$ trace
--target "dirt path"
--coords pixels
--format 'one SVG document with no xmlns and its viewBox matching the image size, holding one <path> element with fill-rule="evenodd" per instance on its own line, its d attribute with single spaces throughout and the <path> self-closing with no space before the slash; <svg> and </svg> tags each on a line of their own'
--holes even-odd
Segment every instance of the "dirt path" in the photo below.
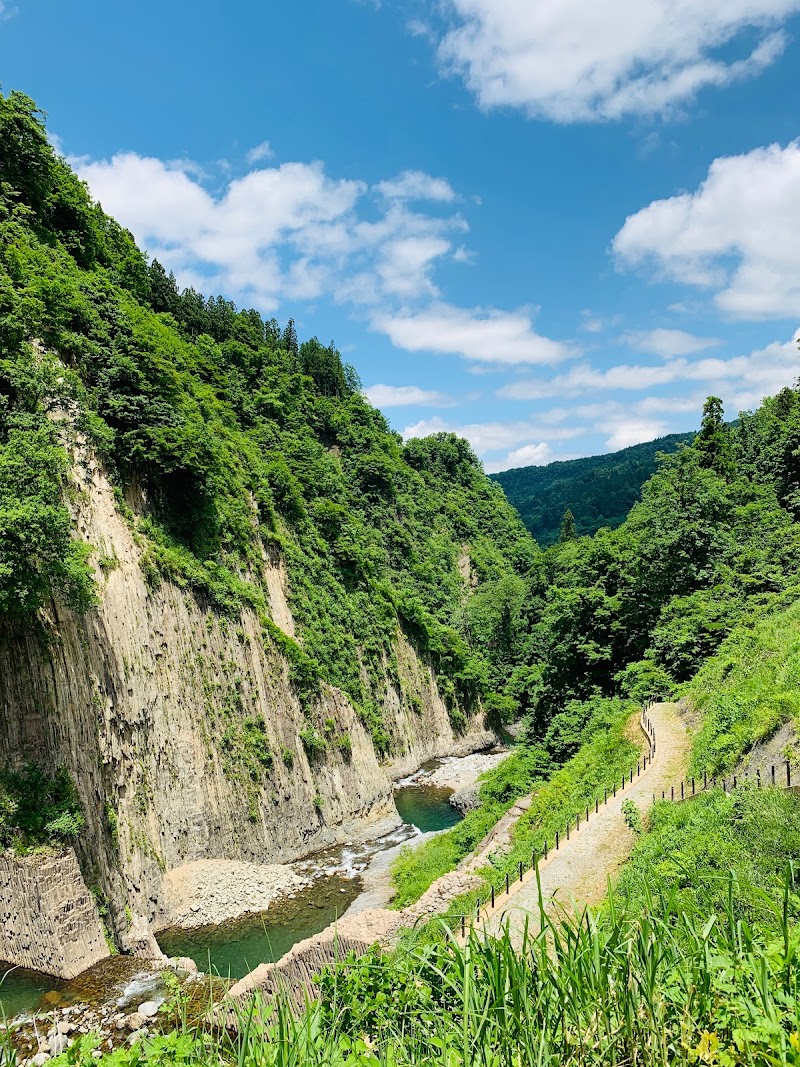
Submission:
<svg viewBox="0 0 800 1067">
<path fill-rule="evenodd" d="M 657 742 L 656 755 L 648 770 L 621 792 L 576 832 L 572 833 L 570 841 L 540 865 L 541 890 L 546 907 L 555 910 L 559 903 L 564 906 L 600 903 L 605 895 L 609 878 L 614 879 L 619 868 L 630 855 L 636 836 L 627 828 L 622 811 L 622 803 L 632 799 L 642 813 L 652 805 L 652 796 L 684 778 L 689 759 L 690 743 L 686 729 L 677 712 L 677 704 L 662 703 L 651 706 L 648 714 L 655 728 Z M 536 877 L 528 876 L 515 892 L 486 921 L 485 928 L 496 935 L 504 922 L 508 921 L 513 934 L 520 935 L 527 920 L 533 928 L 540 910 Z"/>
</svg>

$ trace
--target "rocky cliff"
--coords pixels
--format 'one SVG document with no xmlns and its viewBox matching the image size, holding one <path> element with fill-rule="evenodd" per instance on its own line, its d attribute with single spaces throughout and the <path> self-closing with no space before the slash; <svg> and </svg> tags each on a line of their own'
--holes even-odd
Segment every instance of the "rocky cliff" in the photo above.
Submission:
<svg viewBox="0 0 800 1067">
<path fill-rule="evenodd" d="M 32 757 L 50 767 L 67 766 L 77 784 L 88 824 L 78 851 L 87 883 L 108 902 L 108 921 L 117 943 L 126 948 L 131 917 L 141 916 L 155 929 L 170 919 L 167 872 L 197 859 L 222 858 L 268 863 L 288 861 L 333 843 L 394 812 L 391 781 L 435 755 L 478 748 L 492 740 L 480 720 L 473 717 L 460 737 L 455 736 L 432 671 L 401 635 L 393 681 L 387 677 L 383 716 L 392 741 L 392 759 L 381 763 L 365 728 L 344 693 L 328 685 L 310 715 L 302 709 L 289 681 L 288 666 L 254 612 L 246 609 L 234 620 L 208 610 L 192 594 L 165 580 L 150 586 L 142 565 L 143 543 L 118 505 L 106 474 L 84 441 L 75 441 L 70 506 L 77 535 L 93 546 L 99 605 L 80 616 L 53 602 L 42 629 L 4 627 L 0 641 L 0 761 L 15 763 Z M 266 575 L 274 623 L 292 634 L 291 594 L 281 560 L 275 560 Z M 312 723 L 328 744 L 315 755 L 307 751 L 300 735 Z"/>
</svg>

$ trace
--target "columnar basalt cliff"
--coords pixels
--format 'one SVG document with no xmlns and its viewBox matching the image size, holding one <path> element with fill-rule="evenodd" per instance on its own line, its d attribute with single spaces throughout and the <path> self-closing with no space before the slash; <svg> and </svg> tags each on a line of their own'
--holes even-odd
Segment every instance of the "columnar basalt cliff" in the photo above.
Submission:
<svg viewBox="0 0 800 1067">
<path fill-rule="evenodd" d="M 477 714 L 456 737 L 432 672 L 403 637 L 397 646 L 400 687 L 388 681 L 383 716 L 393 742 L 393 759 L 381 763 L 366 729 L 344 693 L 326 686 L 313 715 L 321 733 L 350 737 L 349 752 L 330 744 L 316 756 L 307 752 L 299 735 L 309 722 L 291 686 L 285 661 L 266 641 L 257 614 L 246 608 L 235 621 L 206 610 L 193 595 L 166 581 L 149 588 L 141 566 L 141 547 L 115 502 L 111 484 L 92 453 L 81 440 L 74 447 L 72 510 L 77 533 L 96 548 L 99 605 L 81 616 L 53 603 L 44 630 L 4 628 L 0 645 L 0 761 L 15 763 L 34 757 L 51 768 L 66 766 L 76 781 L 88 824 L 79 849 L 84 873 L 108 901 L 110 926 L 124 948 L 131 914 L 156 927 L 170 921 L 170 905 L 164 875 L 172 869 L 197 859 L 224 858 L 269 863 L 289 861 L 362 830 L 371 822 L 393 814 L 392 781 L 434 755 L 486 746 L 493 738 Z M 243 725 L 256 723 L 262 773 L 256 780 L 229 741 Z M 284 569 L 277 564 L 269 580 L 274 618 L 291 628 Z"/>
<path fill-rule="evenodd" d="M 59 855 L 46 853 L 23 857 L 0 856 L 0 958 L 16 965 L 46 972 L 65 979 L 73 978 L 109 954 L 96 902 L 83 879 L 74 851 L 70 849 Z"/>
</svg>

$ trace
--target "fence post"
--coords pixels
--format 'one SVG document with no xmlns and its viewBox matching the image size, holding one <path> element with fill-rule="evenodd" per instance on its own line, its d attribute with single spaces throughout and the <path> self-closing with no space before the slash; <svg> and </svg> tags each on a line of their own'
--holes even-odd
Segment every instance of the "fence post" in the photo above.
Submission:
<svg viewBox="0 0 800 1067">
<path fill-rule="evenodd" d="M 776 782 L 776 780 L 775 765 L 772 765 L 771 770 L 771 782 L 772 786 L 775 786 Z"/>
<path fill-rule="evenodd" d="M 604 804 L 608 803 L 607 802 L 608 797 L 607 796 L 607 788 L 604 788 Z"/>
<path fill-rule="evenodd" d="M 760 790 L 761 786 L 761 772 L 759 767 L 756 772 L 757 782 L 757 786 Z"/>
<path fill-rule="evenodd" d="M 588 822 L 589 818 L 589 808 L 587 805 L 586 812 L 586 822 Z"/>
<path fill-rule="evenodd" d="M 787 760 L 786 763 L 787 788 L 791 787 L 791 766 L 789 760 Z"/>
<path fill-rule="evenodd" d="M 703 782 L 703 789 L 706 790 L 707 788 L 707 772 L 704 771 Z"/>
<path fill-rule="evenodd" d="M 461 935 L 463 939 L 465 936 L 465 917 L 462 913 L 461 918 Z"/>
<path fill-rule="evenodd" d="M 641 772 L 641 763 L 637 761 L 637 777 L 640 776 Z"/>
<path fill-rule="evenodd" d="M 510 888 L 509 883 L 509 875 L 507 872 L 505 876 L 506 895 L 510 894 L 509 893 Z"/>
<path fill-rule="evenodd" d="M 684 800 L 684 783 L 682 780 L 681 785 L 681 800 Z"/>
<path fill-rule="evenodd" d="M 694 797 L 695 793 L 695 779 L 693 776 L 691 780 L 692 786 L 692 794 Z"/>
<path fill-rule="evenodd" d="M 495 906 L 495 889 L 493 885 L 492 884 L 491 891 L 491 906 L 493 910 Z"/>
<path fill-rule="evenodd" d="M 559 848 L 559 831 L 555 831 L 555 846 L 557 852 Z"/>
<path fill-rule="evenodd" d="M 613 796 L 616 797 L 617 787 L 616 788 L 616 783 L 614 783 L 613 792 Z"/>
<path fill-rule="evenodd" d="M 480 921 L 480 909 L 481 903 L 479 897 L 476 906 L 476 925 L 479 925 Z"/>
<path fill-rule="evenodd" d="M 671 786 L 671 800 L 674 801 L 674 786 L 675 785 Z"/>
<path fill-rule="evenodd" d="M 548 847 L 547 842 L 545 839 L 544 845 L 543 856 L 544 860 L 547 860 L 548 854 Z"/>
<path fill-rule="evenodd" d="M 737 787 L 737 777 L 738 776 L 734 775 L 733 780 L 733 789 L 736 789 Z"/>
<path fill-rule="evenodd" d="M 522 861 L 519 861 L 518 867 L 519 877 L 519 881 L 522 882 L 523 878 L 523 865 Z"/>
</svg>

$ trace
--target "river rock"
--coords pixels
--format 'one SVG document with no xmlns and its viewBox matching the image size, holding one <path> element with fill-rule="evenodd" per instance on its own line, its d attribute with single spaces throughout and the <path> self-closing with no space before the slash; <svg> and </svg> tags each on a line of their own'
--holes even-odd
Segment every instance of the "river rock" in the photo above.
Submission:
<svg viewBox="0 0 800 1067">
<path fill-rule="evenodd" d="M 59 1033 L 49 1035 L 49 1051 L 52 1056 L 57 1056 L 67 1049 L 70 1043 L 68 1038 L 64 1035 Z"/>
<path fill-rule="evenodd" d="M 479 798 L 480 784 L 475 782 L 456 791 L 449 799 L 449 804 L 462 814 L 466 814 L 470 811 L 475 810 L 480 804 Z"/>
<path fill-rule="evenodd" d="M 160 1006 L 163 1002 L 163 997 L 162 999 L 146 1001 L 139 1005 L 138 1010 L 138 1014 L 142 1016 L 146 1019 L 153 1018 L 158 1012 Z"/>
<path fill-rule="evenodd" d="M 29 1062 L 35 1067 L 41 1067 L 52 1057 L 46 1052 L 39 1052 L 31 1058 Z"/>
<path fill-rule="evenodd" d="M 147 1018 L 138 1011 L 130 1014 L 125 1020 L 125 1027 L 131 1031 L 136 1031 L 146 1024 Z"/>
</svg>

